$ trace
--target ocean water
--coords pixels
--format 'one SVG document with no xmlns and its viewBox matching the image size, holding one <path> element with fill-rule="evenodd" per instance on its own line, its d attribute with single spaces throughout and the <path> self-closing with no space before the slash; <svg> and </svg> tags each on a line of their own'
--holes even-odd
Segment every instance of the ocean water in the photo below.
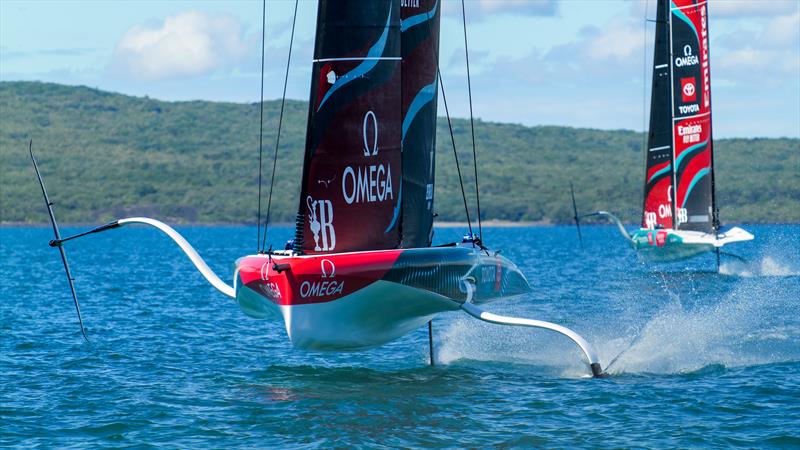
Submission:
<svg viewBox="0 0 800 450">
<path fill-rule="evenodd" d="M 791 447 L 800 445 L 800 225 L 748 226 L 758 239 L 729 247 L 749 262 L 725 258 L 719 275 L 712 255 L 665 266 L 642 266 L 612 227 L 584 227 L 585 249 L 579 247 L 574 228 L 564 227 L 484 229 L 485 241 L 518 263 L 535 289 L 529 296 L 486 306 L 492 312 L 552 321 L 572 328 L 596 346 L 604 365 L 615 359 L 607 379 L 591 379 L 577 349 L 565 338 L 546 331 L 489 325 L 457 312 L 441 315 L 434 322 L 436 367 L 428 366 L 427 332 L 424 328 L 381 348 L 359 353 L 317 353 L 291 349 L 282 324 L 247 318 L 231 300 L 212 289 L 171 241 L 151 228 L 128 228 L 89 237 L 67 244 L 90 343 L 82 340 L 57 251 L 46 246 L 52 232 L 45 228 L 0 228 L 0 447 L 121 447 L 151 445 L 198 448 L 434 447 Z M 230 281 L 234 260 L 256 248 L 255 229 L 242 227 L 188 227 L 179 229 L 221 277 Z M 463 229 L 437 229 L 437 242 L 459 239 Z M 291 230 L 274 229 L 274 243 L 284 242 Z"/>
</svg>

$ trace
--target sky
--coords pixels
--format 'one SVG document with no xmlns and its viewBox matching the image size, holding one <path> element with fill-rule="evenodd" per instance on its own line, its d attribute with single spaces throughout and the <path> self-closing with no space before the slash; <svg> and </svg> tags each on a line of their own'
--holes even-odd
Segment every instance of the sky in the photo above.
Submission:
<svg viewBox="0 0 800 450">
<path fill-rule="evenodd" d="M 0 81 L 35 80 L 93 87 L 126 94 L 168 100 L 258 101 L 260 85 L 261 1 L 196 0 L 38 1 L 0 0 Z M 655 19 L 655 0 L 466 0 L 474 115 L 484 120 L 539 125 L 562 125 L 593 128 L 642 130 L 646 127 L 654 27 L 647 19 Z M 714 137 L 800 137 L 800 0 L 710 0 L 709 8 Z M 469 113 L 461 9 L 459 0 L 443 0 L 440 60 L 451 116 L 467 117 Z M 293 0 L 271 0 L 267 2 L 265 99 L 281 97 L 294 4 Z M 287 97 L 307 101 L 316 18 L 316 1 L 300 0 Z"/>
</svg>

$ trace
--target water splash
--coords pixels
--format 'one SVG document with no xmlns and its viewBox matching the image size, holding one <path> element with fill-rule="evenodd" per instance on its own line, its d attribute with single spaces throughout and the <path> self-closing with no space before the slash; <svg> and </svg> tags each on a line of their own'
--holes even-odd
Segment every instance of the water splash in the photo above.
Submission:
<svg viewBox="0 0 800 450">
<path fill-rule="evenodd" d="M 796 319 L 796 282 L 790 278 L 779 281 L 743 278 L 732 282 L 732 289 L 719 298 L 698 302 L 695 291 L 680 292 L 665 286 L 668 295 L 665 303 L 638 312 L 635 317 L 607 315 L 596 320 L 570 325 L 596 346 L 602 362 L 606 365 L 618 358 L 608 371 L 611 375 L 628 374 L 675 374 L 696 372 L 708 367 L 734 368 L 774 363 L 800 361 L 800 324 Z M 563 337 L 543 331 L 487 325 L 466 318 L 453 321 L 441 334 L 442 343 L 437 353 L 438 362 L 446 364 L 461 360 L 495 361 L 536 365 L 536 373 L 544 372 L 564 377 L 585 376 L 585 369 L 580 352 Z"/>
<path fill-rule="evenodd" d="M 777 277 L 800 276 L 800 271 L 796 270 L 789 262 L 780 262 L 769 255 L 758 260 L 749 262 L 735 261 L 724 263 L 720 266 L 720 274 L 727 275 L 745 277 Z"/>
<path fill-rule="evenodd" d="M 792 283 L 783 284 L 752 280 L 744 280 L 718 302 L 688 308 L 680 300 L 672 300 L 645 322 L 638 333 L 608 340 L 601 350 L 602 355 L 609 355 L 620 348 L 624 351 L 609 372 L 613 373 L 684 373 L 697 371 L 708 366 L 720 365 L 728 368 L 800 360 L 800 327 L 795 320 L 796 310 Z"/>
<path fill-rule="evenodd" d="M 436 353 L 436 359 L 438 364 L 449 364 L 465 360 L 472 361 L 517 363 L 537 366 L 535 373 L 568 378 L 573 378 L 591 376 L 584 357 L 579 348 L 565 337 L 550 331 L 527 328 L 502 326 L 480 322 L 468 317 L 459 317 L 445 327 L 439 337 L 439 346 Z"/>
</svg>

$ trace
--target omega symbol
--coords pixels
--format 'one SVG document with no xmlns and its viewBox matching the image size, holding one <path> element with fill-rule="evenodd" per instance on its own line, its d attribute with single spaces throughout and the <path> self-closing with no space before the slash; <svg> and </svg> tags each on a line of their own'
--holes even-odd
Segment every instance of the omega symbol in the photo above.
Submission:
<svg viewBox="0 0 800 450">
<path fill-rule="evenodd" d="M 378 126 L 377 119 L 373 111 L 368 111 L 364 118 L 362 131 L 364 147 L 363 151 L 365 156 L 373 156 L 377 155 L 378 151 Z M 374 132 L 373 137 L 372 148 L 370 149 L 367 132 L 369 122 L 372 122 Z"/>
</svg>

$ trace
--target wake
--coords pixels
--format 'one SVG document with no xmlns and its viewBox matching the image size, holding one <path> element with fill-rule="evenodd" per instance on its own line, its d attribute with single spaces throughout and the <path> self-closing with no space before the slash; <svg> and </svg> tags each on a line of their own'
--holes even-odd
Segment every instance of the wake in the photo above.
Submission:
<svg viewBox="0 0 800 450">
<path fill-rule="evenodd" d="M 687 312 L 679 303 L 671 303 L 646 323 L 639 335 L 621 337 L 607 341 L 604 350 L 605 354 L 621 353 L 615 363 L 608 370 L 609 374 L 632 373 L 688 373 L 698 371 L 708 366 L 719 365 L 729 368 L 798 360 L 800 355 L 795 344 L 800 334 L 796 324 L 776 324 L 770 328 L 762 325 L 770 320 L 765 315 L 770 309 L 763 301 L 750 299 L 734 299 L 714 306 Z"/>
<path fill-rule="evenodd" d="M 771 257 L 767 256 L 758 260 L 749 262 L 737 261 L 727 262 L 720 265 L 720 274 L 733 276 L 746 277 L 777 277 L 800 276 L 800 272 L 791 266 L 791 264 L 784 262 L 782 263 Z"/>
</svg>

